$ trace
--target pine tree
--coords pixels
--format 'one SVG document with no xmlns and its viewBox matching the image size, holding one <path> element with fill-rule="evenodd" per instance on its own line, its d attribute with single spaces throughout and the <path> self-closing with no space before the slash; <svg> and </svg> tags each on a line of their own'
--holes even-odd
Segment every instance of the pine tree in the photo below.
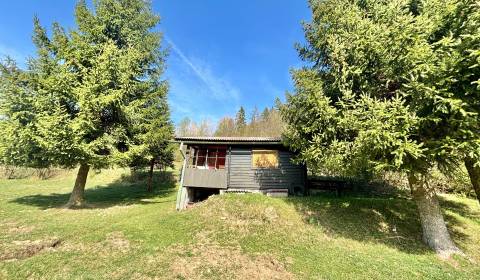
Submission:
<svg viewBox="0 0 480 280">
<path fill-rule="evenodd" d="M 161 33 L 150 31 L 159 23 L 159 17 L 152 12 L 150 4 L 142 0 L 94 0 L 93 11 L 89 9 L 84 1 L 79 1 L 76 7 L 75 14 L 77 28 L 67 32 L 57 24 L 53 24 L 53 34 L 50 39 L 36 18 L 33 40 L 37 48 L 37 57 L 30 62 L 26 74 L 25 93 L 32 96 L 16 103 L 6 103 L 1 111 L 6 111 L 9 139 L 31 143 L 28 151 L 16 148 L 14 143 L 9 142 L 6 146 L 14 151 L 9 155 L 20 154 L 29 159 L 33 159 L 34 165 L 58 166 L 70 168 L 80 165 L 77 176 L 67 207 L 80 207 L 84 205 L 83 193 L 90 168 L 100 169 L 117 164 L 128 164 L 133 156 L 144 146 L 149 144 L 144 141 L 139 141 L 138 126 L 142 118 L 142 111 L 149 107 L 147 103 L 165 94 L 161 84 L 157 84 L 159 76 L 162 72 L 165 52 L 161 50 Z M 33 107 L 26 119 L 15 113 L 17 107 L 29 107 Z M 16 91 L 7 91 L 2 99 L 11 99 Z M 168 119 L 168 110 L 156 112 Z"/>
</svg>

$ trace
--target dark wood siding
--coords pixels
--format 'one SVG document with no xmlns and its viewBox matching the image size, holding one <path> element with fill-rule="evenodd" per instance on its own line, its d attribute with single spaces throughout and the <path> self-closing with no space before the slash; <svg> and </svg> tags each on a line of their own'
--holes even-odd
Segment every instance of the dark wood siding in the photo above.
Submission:
<svg viewBox="0 0 480 280">
<path fill-rule="evenodd" d="M 252 148 L 248 147 L 232 147 L 231 154 L 229 188 L 255 190 L 280 189 L 288 189 L 289 193 L 293 194 L 296 188 L 303 191 L 304 185 L 304 169 L 301 165 L 296 165 L 291 162 L 292 154 L 290 151 L 279 150 L 279 167 L 276 169 L 256 169 L 252 168 Z"/>
<path fill-rule="evenodd" d="M 188 166 L 185 170 L 183 186 L 191 187 L 214 188 L 222 188 L 220 189 L 226 188 L 227 184 L 226 172 L 225 169 L 204 169 L 188 168 Z"/>
</svg>

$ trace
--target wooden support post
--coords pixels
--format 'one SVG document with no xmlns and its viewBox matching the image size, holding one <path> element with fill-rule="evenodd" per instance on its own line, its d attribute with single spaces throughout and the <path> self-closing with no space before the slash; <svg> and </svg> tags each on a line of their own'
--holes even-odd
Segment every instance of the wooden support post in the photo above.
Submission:
<svg viewBox="0 0 480 280">
<path fill-rule="evenodd" d="M 231 167 L 230 169 L 231 163 L 231 146 L 229 146 L 228 149 L 228 155 L 226 160 L 227 168 L 227 188 L 231 187 L 230 186 L 230 175 Z"/>
<path fill-rule="evenodd" d="M 195 168 L 197 168 L 198 164 L 199 150 L 201 149 L 197 148 L 196 151 L 194 148 L 194 153 L 196 153 L 195 162 Z"/>
<path fill-rule="evenodd" d="M 184 177 L 186 166 L 187 158 L 185 154 L 183 152 L 183 142 L 181 142 L 180 147 L 180 151 L 184 159 L 181 174 L 180 184 L 179 189 L 177 194 L 176 209 L 177 210 L 181 210 L 185 208 L 186 207 L 185 202 L 185 197 L 186 189 L 183 185 Z"/>
<path fill-rule="evenodd" d="M 204 167 L 205 165 L 208 170 L 208 147 L 206 150 L 205 160 Z"/>
</svg>

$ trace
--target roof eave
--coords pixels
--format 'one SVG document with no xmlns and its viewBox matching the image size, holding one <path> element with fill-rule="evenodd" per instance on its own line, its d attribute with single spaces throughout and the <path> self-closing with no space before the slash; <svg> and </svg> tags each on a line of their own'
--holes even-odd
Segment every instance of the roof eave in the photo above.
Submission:
<svg viewBox="0 0 480 280">
<path fill-rule="evenodd" d="M 217 141 L 207 140 L 203 141 L 199 140 L 187 140 L 177 139 L 174 141 L 178 143 L 191 144 L 198 144 L 219 145 L 261 145 L 265 146 L 270 145 L 283 145 L 281 141 Z"/>
</svg>

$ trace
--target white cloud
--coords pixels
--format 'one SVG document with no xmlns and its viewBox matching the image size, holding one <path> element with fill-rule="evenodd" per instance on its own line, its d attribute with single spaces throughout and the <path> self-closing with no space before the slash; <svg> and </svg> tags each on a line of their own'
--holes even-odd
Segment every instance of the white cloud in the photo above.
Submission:
<svg viewBox="0 0 480 280">
<path fill-rule="evenodd" d="M 172 111 L 172 116 L 175 122 L 179 122 L 183 118 L 187 117 L 198 122 L 202 120 L 208 119 L 215 123 L 221 117 L 235 110 L 236 103 L 231 100 L 219 100 L 211 94 L 210 89 L 206 88 L 196 77 L 192 77 L 190 73 L 185 73 L 185 69 L 177 66 L 174 72 L 170 73 L 168 78 L 170 85 L 169 104 Z"/>
<path fill-rule="evenodd" d="M 239 107 L 241 96 L 240 91 L 224 76 L 217 75 L 210 64 L 194 57 L 188 56 L 177 46 L 170 39 L 166 38 L 167 42 L 171 45 L 172 54 L 169 58 L 166 75 L 170 85 L 169 102 L 172 112 L 172 118 L 177 123 L 184 118 L 187 117 L 197 122 L 204 120 L 209 120 L 215 124 L 220 118 L 233 112 Z"/>
<path fill-rule="evenodd" d="M 187 57 L 183 52 L 173 41 L 166 37 L 167 42 L 170 44 L 172 49 L 176 55 L 180 58 L 182 62 L 186 64 L 195 75 L 206 85 L 213 97 L 219 100 L 234 100 L 237 104 L 240 98 L 240 94 L 239 90 L 235 87 L 225 78 L 214 74 L 209 64 L 201 61 L 202 60 Z"/>
</svg>

